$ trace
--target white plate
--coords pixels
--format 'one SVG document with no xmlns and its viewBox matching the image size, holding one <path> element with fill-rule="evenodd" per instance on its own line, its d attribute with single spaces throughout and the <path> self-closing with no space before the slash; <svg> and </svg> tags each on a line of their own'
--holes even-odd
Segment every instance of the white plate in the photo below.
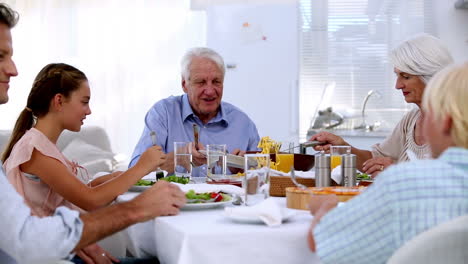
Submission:
<svg viewBox="0 0 468 264">
<path fill-rule="evenodd" d="M 188 202 L 184 207 L 180 208 L 186 210 L 190 210 L 207 209 L 214 208 L 227 205 L 232 203 L 232 197 L 230 200 L 222 202 L 201 203 L 193 203 L 189 204 Z"/>
<path fill-rule="evenodd" d="M 248 216 L 240 215 L 230 214 L 225 211 L 224 212 L 224 216 L 236 222 L 245 223 L 256 224 L 260 224 L 258 223 L 264 224 L 264 223 L 259 217 L 255 216 Z M 298 211 L 287 208 L 282 208 L 282 222 L 286 221 L 297 214 L 297 212 Z"/>
<path fill-rule="evenodd" d="M 146 190 L 151 187 L 153 186 L 140 186 L 134 185 L 130 187 L 128 191 L 135 192 L 142 192 Z"/>
</svg>

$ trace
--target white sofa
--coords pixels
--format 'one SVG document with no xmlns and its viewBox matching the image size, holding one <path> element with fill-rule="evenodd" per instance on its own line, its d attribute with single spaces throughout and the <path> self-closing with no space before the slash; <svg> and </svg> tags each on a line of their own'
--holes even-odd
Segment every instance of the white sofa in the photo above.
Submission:
<svg viewBox="0 0 468 264">
<path fill-rule="evenodd" d="M 93 176 L 98 172 L 110 172 L 121 169 L 125 169 L 127 165 L 126 160 L 121 158 L 117 160 L 116 155 L 112 150 L 110 141 L 106 132 L 103 128 L 96 126 L 85 126 L 78 132 L 63 131 L 57 143 L 58 147 L 67 158 L 76 162 L 88 170 L 89 176 Z M 122 233 L 118 233 L 99 242 L 99 244 L 113 255 L 117 257 L 125 256 L 126 250 Z M 2 154 L 11 134 L 11 130 L 0 130 L 0 150 Z"/>
<path fill-rule="evenodd" d="M 96 126 L 84 126 L 80 132 L 76 132 L 64 131 L 57 142 L 58 147 L 67 158 L 78 163 L 85 168 L 86 168 L 90 176 L 94 176 L 98 172 L 111 172 L 119 169 L 126 168 L 127 164 L 121 154 L 117 155 L 112 150 L 109 138 L 106 132 L 103 128 Z M 0 150 L 3 152 L 11 134 L 11 130 L 0 130 Z"/>
</svg>

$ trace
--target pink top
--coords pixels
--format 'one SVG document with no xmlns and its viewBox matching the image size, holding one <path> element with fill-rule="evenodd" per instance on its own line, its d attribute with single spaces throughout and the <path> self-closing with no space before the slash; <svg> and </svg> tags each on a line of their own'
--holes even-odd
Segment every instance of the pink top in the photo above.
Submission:
<svg viewBox="0 0 468 264">
<path fill-rule="evenodd" d="M 70 161 L 60 152 L 56 145 L 49 140 L 44 134 L 35 128 L 30 128 L 25 134 L 14 146 L 10 155 L 3 165 L 8 179 L 20 195 L 24 197 L 26 203 L 31 209 L 32 214 L 41 217 L 52 215 L 57 207 L 64 206 L 75 210 L 84 211 L 66 200 L 60 195 L 52 190 L 47 184 L 43 182 L 36 176 L 23 173 L 20 169 L 20 165 L 30 160 L 34 149 L 38 150 L 41 154 L 55 159 L 59 161 L 63 164 L 76 176 L 79 168 L 77 164 Z"/>
</svg>

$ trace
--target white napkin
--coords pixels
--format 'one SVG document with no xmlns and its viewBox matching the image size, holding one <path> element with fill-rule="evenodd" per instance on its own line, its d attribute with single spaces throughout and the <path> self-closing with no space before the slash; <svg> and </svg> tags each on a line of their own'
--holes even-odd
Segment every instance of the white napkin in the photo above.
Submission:
<svg viewBox="0 0 468 264">
<path fill-rule="evenodd" d="M 224 184 L 205 184 L 207 183 L 201 184 L 185 184 L 172 183 L 177 185 L 184 192 L 188 192 L 188 191 L 193 189 L 194 191 L 198 193 L 211 192 L 217 192 L 221 191 L 226 193 L 239 195 L 240 196 L 244 194 L 244 190 L 240 187 L 232 185 Z"/>
<path fill-rule="evenodd" d="M 338 165 L 338 166 L 334 168 L 331 172 L 331 177 L 337 184 L 341 184 L 342 179 L 341 166 L 342 165 Z"/>
<path fill-rule="evenodd" d="M 303 171 L 297 171 L 295 170 L 294 172 L 296 177 L 305 178 L 315 179 L 315 170 Z M 272 169 L 270 169 L 270 176 L 290 176 L 290 173 L 284 173 L 284 172 Z"/>
<path fill-rule="evenodd" d="M 273 227 L 281 225 L 283 216 L 283 213 L 280 206 L 276 202 L 273 198 L 269 198 L 253 206 L 231 207 L 225 207 L 225 211 L 226 215 L 230 216 L 249 217 L 257 217 L 270 227 Z"/>
</svg>

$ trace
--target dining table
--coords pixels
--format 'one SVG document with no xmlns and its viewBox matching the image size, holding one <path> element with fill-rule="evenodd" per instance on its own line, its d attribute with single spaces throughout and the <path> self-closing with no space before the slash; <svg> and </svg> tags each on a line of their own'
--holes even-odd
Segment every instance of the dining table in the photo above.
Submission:
<svg viewBox="0 0 468 264">
<path fill-rule="evenodd" d="M 155 256 L 164 264 L 202 263 L 206 264 L 213 263 L 233 264 L 248 263 L 263 263 L 267 264 L 286 263 L 290 264 L 315 263 L 320 263 L 317 255 L 309 250 L 307 243 L 307 234 L 313 217 L 309 211 L 295 210 L 280 226 L 270 227 L 260 221 L 241 221 L 228 218 L 224 211 L 224 206 L 237 206 L 231 203 L 212 208 L 197 207 L 189 210 L 181 209 L 179 214 L 172 216 L 163 216 L 128 227 L 123 232 L 127 249 L 134 257 Z M 117 203 L 130 200 L 140 193 L 137 192 L 128 192 L 117 197 Z M 286 208 L 286 197 L 273 197 L 280 207 Z"/>
</svg>

